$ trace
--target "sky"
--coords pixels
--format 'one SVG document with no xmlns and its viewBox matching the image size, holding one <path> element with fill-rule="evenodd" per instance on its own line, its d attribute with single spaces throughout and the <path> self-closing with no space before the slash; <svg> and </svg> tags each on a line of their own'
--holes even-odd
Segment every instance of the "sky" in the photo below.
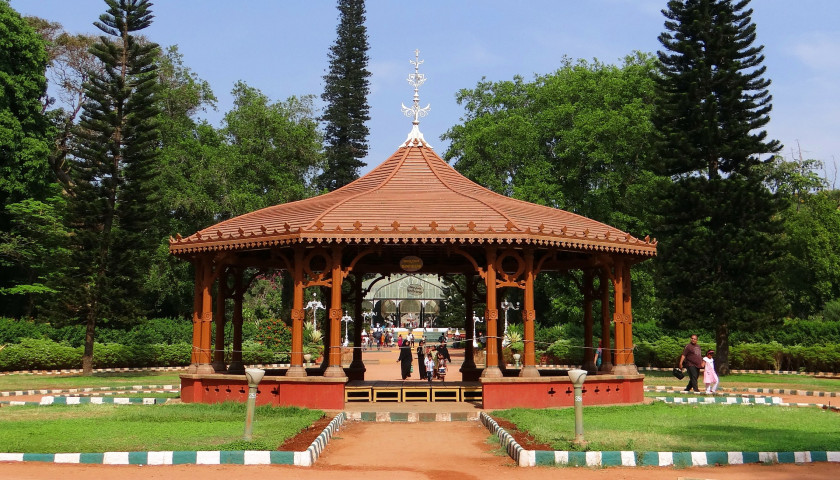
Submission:
<svg viewBox="0 0 840 480">
<path fill-rule="evenodd" d="M 564 57 L 616 64 L 633 51 L 656 52 L 660 47 L 657 37 L 664 29 L 665 0 L 432 0 L 422 1 L 368 0 L 366 25 L 369 37 L 370 109 L 368 171 L 393 154 L 411 130 L 411 119 L 402 114 L 400 105 L 412 106 L 413 88 L 407 81 L 417 49 L 426 79 L 419 92 L 421 107 L 431 104 L 429 115 L 421 120 L 420 129 L 441 157 L 448 146 L 439 136 L 460 122 L 465 110 L 455 102 L 459 89 L 474 88 L 483 77 L 491 81 L 511 80 L 517 74 L 527 79 L 557 71 Z M 310 94 L 317 96 L 316 106 L 322 107 L 323 76 L 328 68 L 328 48 L 335 42 L 338 13 L 334 0 L 156 0 L 152 9 L 155 19 L 142 33 L 162 46 L 177 45 L 186 65 L 210 84 L 219 100 L 217 108 L 199 115 L 219 127 L 223 114 L 232 108 L 231 89 L 239 79 L 259 89 L 274 101 Z M 763 45 L 773 107 L 767 133 L 784 144 L 784 157 L 822 160 L 826 165 L 826 176 L 834 186 L 840 187 L 837 168 L 840 158 L 840 4 L 837 0 L 752 0 L 753 20 L 757 27 L 757 44 Z M 70 33 L 100 33 L 92 24 L 107 9 L 103 0 L 11 0 L 12 7 L 20 13 L 58 22 Z"/>
</svg>

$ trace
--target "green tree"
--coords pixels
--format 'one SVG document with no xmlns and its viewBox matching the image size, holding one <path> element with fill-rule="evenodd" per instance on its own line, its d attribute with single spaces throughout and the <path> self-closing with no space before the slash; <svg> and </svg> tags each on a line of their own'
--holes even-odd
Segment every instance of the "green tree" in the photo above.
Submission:
<svg viewBox="0 0 840 480">
<path fill-rule="evenodd" d="M 150 25 L 153 18 L 147 0 L 106 0 L 108 9 L 94 24 L 104 33 L 90 51 L 103 63 L 104 73 L 91 75 L 86 87 L 87 97 L 79 125 L 77 158 L 73 166 L 74 186 L 70 212 L 70 224 L 75 240 L 73 260 L 79 271 L 74 279 L 78 301 L 74 313 L 87 325 L 82 367 L 85 373 L 91 373 L 95 327 L 98 320 L 134 320 L 145 312 L 140 301 L 144 275 L 160 234 L 155 227 L 154 216 L 157 203 L 154 179 L 158 172 L 156 160 L 159 141 L 155 92 L 157 88 L 156 63 L 159 47 L 138 37 L 134 34 Z"/>
<path fill-rule="evenodd" d="M 234 108 L 225 115 L 222 133 L 227 144 L 222 161 L 228 166 L 218 165 L 219 169 L 213 173 L 220 187 L 218 202 L 217 221 L 273 205 L 302 199 L 312 195 L 312 179 L 317 169 L 322 166 L 321 139 L 313 112 L 313 99 L 310 95 L 299 98 L 293 96 L 282 102 L 273 102 L 259 90 L 239 81 L 233 89 Z"/>
<path fill-rule="evenodd" d="M 58 193 L 42 201 L 31 198 L 7 205 L 6 210 L 11 219 L 9 231 L 0 231 L 0 267 L 13 269 L 19 273 L 14 284 L 7 287 L 0 287 L 0 294 L 5 300 L 4 314 L 19 317 L 35 317 L 59 293 L 56 288 L 63 276 L 70 273 L 69 266 L 68 233 L 62 224 L 64 211 L 65 197 Z"/>
<path fill-rule="evenodd" d="M 55 179 L 68 191 L 72 189 L 72 179 L 69 172 L 70 164 L 68 157 L 74 149 L 76 139 L 74 129 L 86 97 L 85 83 L 89 80 L 91 74 L 103 74 L 102 65 L 98 58 L 91 53 L 90 48 L 97 42 L 97 37 L 89 34 L 68 34 L 61 24 L 36 17 L 26 17 L 27 22 L 45 39 L 48 58 L 47 78 L 56 97 L 44 96 L 43 103 L 55 131 L 49 161 Z"/>
<path fill-rule="evenodd" d="M 215 108 L 216 97 L 207 81 L 201 79 L 185 65 L 181 54 L 175 46 L 166 49 L 158 59 L 159 67 L 157 71 L 159 87 L 157 98 L 159 108 L 158 123 L 161 136 L 161 147 L 159 153 L 160 174 L 157 178 L 162 207 L 157 218 L 159 229 L 167 234 L 178 232 L 194 232 L 212 223 L 218 212 L 218 203 L 213 197 L 219 189 L 214 178 L 224 145 L 222 135 L 205 121 L 196 119 L 201 112 Z M 168 235 L 161 235 L 145 279 L 146 302 L 157 316 L 187 318 L 192 309 L 193 277 L 191 265 L 169 254 Z"/>
<path fill-rule="evenodd" d="M 555 73 L 538 76 L 530 83 L 517 76 L 512 81 L 490 82 L 483 80 L 473 89 L 460 90 L 455 98 L 465 107 L 464 124 L 451 127 L 444 136 L 452 141 L 444 156 L 465 176 L 490 189 L 512 197 L 569 211 L 601 221 L 626 231 L 646 233 L 650 231 L 648 200 L 659 179 L 650 172 L 652 146 L 655 138 L 653 122 L 655 60 L 649 55 L 638 53 L 625 58 L 620 65 L 566 59 Z M 546 294 L 537 297 L 539 320 L 546 324 L 579 320 L 582 301 L 575 276 L 547 274 L 538 276 L 536 289 Z M 634 310 L 639 317 L 647 318 L 656 315 L 650 264 L 634 268 Z"/>
<path fill-rule="evenodd" d="M 773 162 L 766 163 L 768 186 L 785 203 L 780 215 L 784 229 L 783 242 L 785 254 L 782 259 L 781 277 L 786 299 L 790 307 L 790 314 L 803 319 L 819 313 L 829 301 L 840 298 L 840 237 L 836 234 L 840 229 L 839 192 L 827 190 L 828 181 L 818 173 L 823 167 L 822 162 L 810 159 L 787 161 L 778 155 Z"/>
<path fill-rule="evenodd" d="M 666 31 L 658 37 L 665 50 L 659 52 L 658 103 L 655 117 L 661 137 L 657 172 L 674 180 L 660 189 L 658 278 L 666 321 L 690 328 L 715 329 L 718 365 L 722 373 L 728 373 L 730 328 L 752 328 L 777 320 L 784 308 L 778 277 L 780 228 L 778 218 L 779 204 L 767 188 L 760 154 L 772 154 L 781 148 L 777 141 L 767 139 L 767 133 L 760 129 L 768 123 L 771 106 L 761 46 L 755 46 L 756 30 L 748 0 L 671 0 L 664 11 Z"/>
<path fill-rule="evenodd" d="M 42 99 L 46 91 L 46 73 L 47 57 L 44 41 L 5 0 L 0 0 L 0 173 L 0 202 L 2 206 L 28 198 L 44 198 L 50 183 L 49 167 L 47 161 L 49 150 L 48 130 L 49 124 L 43 113 Z"/>
<path fill-rule="evenodd" d="M 332 191 L 349 183 L 359 177 L 359 169 L 366 164 L 361 160 L 367 155 L 368 147 L 367 138 L 369 131 L 365 123 L 370 118 L 367 100 L 370 73 L 367 69 L 368 57 L 368 41 L 365 24 L 365 9 L 364 0 L 338 0 L 340 16 L 336 41 L 330 48 L 329 54 L 330 66 L 328 73 L 324 76 L 325 90 L 321 97 L 327 104 L 322 120 L 325 122 L 326 160 L 325 170 L 318 179 L 318 187 Z"/>
<path fill-rule="evenodd" d="M 44 41 L 5 0 L 0 0 L 0 232 L 12 232 L 15 243 L 23 240 L 20 230 L 15 231 L 20 224 L 17 208 L 27 208 L 19 202 L 42 202 L 49 196 L 51 181 L 48 160 L 50 148 L 49 137 L 49 123 L 43 112 L 42 100 L 46 91 L 46 80 L 45 73 L 47 58 Z M 8 296 L 19 292 L 23 285 L 31 285 L 31 273 L 21 270 L 20 258 L 7 242 L 14 241 L 7 235 L 4 239 L 0 276 L 0 314 L 20 314 L 28 301 L 21 296 Z"/>
</svg>

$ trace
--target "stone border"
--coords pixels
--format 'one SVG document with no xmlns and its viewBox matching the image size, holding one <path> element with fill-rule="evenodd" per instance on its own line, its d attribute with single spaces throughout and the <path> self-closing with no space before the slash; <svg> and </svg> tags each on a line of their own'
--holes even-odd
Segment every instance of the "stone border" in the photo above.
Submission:
<svg viewBox="0 0 840 480">
<path fill-rule="evenodd" d="M 783 402 L 780 397 L 754 397 L 744 396 L 734 397 L 718 396 L 714 397 L 710 396 L 700 396 L 696 397 L 653 397 L 654 400 L 667 403 L 680 404 L 689 404 L 693 405 L 702 404 L 721 404 L 728 405 L 732 404 L 753 405 L 768 405 L 786 407 L 803 407 L 818 408 L 836 412 L 840 412 L 840 406 L 821 404 Z"/>
<path fill-rule="evenodd" d="M 137 405 L 147 405 L 164 404 L 169 398 L 144 398 L 136 397 L 132 398 L 124 397 L 98 397 L 60 396 L 56 397 L 50 396 L 43 396 L 40 401 L 16 401 L 0 402 L 0 404 L 12 406 L 38 406 L 61 405 L 100 404 L 105 404 L 126 405 L 130 404 Z"/>
<path fill-rule="evenodd" d="M 681 404 L 724 404 L 729 405 L 733 404 L 750 405 L 783 405 L 781 397 L 760 397 L 738 396 L 701 396 L 680 397 L 652 397 L 657 401 L 668 403 Z"/>
<path fill-rule="evenodd" d="M 329 441 L 345 422 L 347 414 L 340 412 L 304 452 L 269 451 L 164 451 L 130 452 L 78 453 L 60 453 L 50 454 L 28 453 L 0 453 L 0 462 L 35 462 L 114 465 L 180 465 L 184 464 L 207 465 L 232 464 L 245 465 L 258 465 L 279 464 L 301 466 L 311 466 L 318 458 Z"/>
<path fill-rule="evenodd" d="M 128 393 L 173 393 L 180 392 L 180 385 L 133 385 L 135 386 L 95 387 L 56 389 L 22 390 L 12 391 L 4 391 L 0 392 L 0 397 L 35 395 L 70 394 L 74 396 L 83 395 L 110 395 Z"/>
<path fill-rule="evenodd" d="M 807 372 L 793 371 L 771 370 L 738 369 L 737 369 L 731 369 L 730 373 L 750 373 L 776 375 L 791 375 L 814 376 L 826 376 L 832 378 L 836 377 L 838 374 L 831 372 Z M 671 372 L 674 368 L 654 367 L 647 367 L 637 366 L 638 371 L 658 371 Z"/>
<path fill-rule="evenodd" d="M 619 466 L 629 467 L 638 466 L 685 467 L 747 464 L 748 463 L 787 463 L 840 462 L 840 451 L 765 452 L 646 452 L 624 451 L 555 451 L 525 450 L 494 420 L 487 413 L 481 412 L 481 421 L 491 433 L 498 436 L 500 444 L 519 467 L 563 465 L 568 466 L 602 467 Z"/>
<path fill-rule="evenodd" d="M 718 389 L 719 392 L 742 392 L 753 393 L 776 394 L 796 395 L 822 397 L 840 397 L 840 392 L 811 391 L 803 390 L 781 389 L 757 387 L 723 387 Z M 644 386 L 644 392 L 679 392 L 684 391 L 684 387 L 664 386 Z"/>
</svg>

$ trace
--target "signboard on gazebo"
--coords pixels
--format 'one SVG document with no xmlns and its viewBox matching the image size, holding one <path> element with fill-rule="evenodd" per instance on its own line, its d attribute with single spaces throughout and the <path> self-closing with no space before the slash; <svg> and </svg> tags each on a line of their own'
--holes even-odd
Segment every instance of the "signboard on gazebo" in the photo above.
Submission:
<svg viewBox="0 0 840 480">
<path fill-rule="evenodd" d="M 407 256 L 400 259 L 400 267 L 403 271 L 410 272 L 414 272 L 419 270 L 423 267 L 423 263 L 422 259 L 416 256 Z"/>
</svg>

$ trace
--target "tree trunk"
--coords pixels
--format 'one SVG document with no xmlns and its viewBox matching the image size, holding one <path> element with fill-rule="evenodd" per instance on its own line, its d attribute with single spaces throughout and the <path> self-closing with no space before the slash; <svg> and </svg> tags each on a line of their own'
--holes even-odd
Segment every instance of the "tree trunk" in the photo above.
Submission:
<svg viewBox="0 0 840 480">
<path fill-rule="evenodd" d="M 730 370 L 729 367 L 729 333 L 727 324 L 723 322 L 718 328 L 716 332 L 716 342 L 715 363 L 718 375 L 728 375 Z"/>
<path fill-rule="evenodd" d="M 83 375 L 92 375 L 93 371 L 93 363 L 94 337 L 96 318 L 96 316 L 92 308 L 88 315 L 88 320 L 87 318 L 86 328 L 84 350 L 82 360 L 82 365 Z"/>
</svg>

